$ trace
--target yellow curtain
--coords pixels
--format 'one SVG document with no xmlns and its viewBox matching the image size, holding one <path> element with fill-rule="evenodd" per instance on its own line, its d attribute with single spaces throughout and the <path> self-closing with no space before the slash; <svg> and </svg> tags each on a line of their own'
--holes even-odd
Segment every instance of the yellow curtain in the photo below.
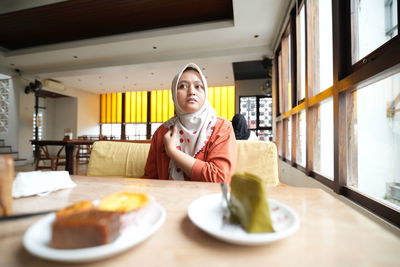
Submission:
<svg viewBox="0 0 400 267">
<path fill-rule="evenodd" d="M 173 116 L 174 112 L 174 108 L 173 104 L 172 97 L 170 90 L 155 90 L 151 91 L 151 113 L 150 122 L 155 123 L 159 123 L 167 121 L 167 120 Z"/>
<path fill-rule="evenodd" d="M 235 113 L 235 87 L 233 86 L 223 86 L 221 87 L 209 87 L 208 90 L 208 99 L 210 103 L 216 111 L 218 116 L 219 116 L 226 119 L 231 120 Z"/>
</svg>

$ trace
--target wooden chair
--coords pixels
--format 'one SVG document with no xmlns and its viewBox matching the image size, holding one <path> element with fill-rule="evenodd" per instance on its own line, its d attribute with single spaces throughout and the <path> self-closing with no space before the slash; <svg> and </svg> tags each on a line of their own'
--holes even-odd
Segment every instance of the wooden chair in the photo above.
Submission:
<svg viewBox="0 0 400 267">
<path fill-rule="evenodd" d="M 78 145 L 76 149 L 74 158 L 75 162 L 75 168 L 74 173 L 79 173 L 79 166 L 82 165 L 87 165 L 89 162 L 89 160 L 91 152 L 91 145 Z M 80 136 L 82 137 L 78 137 L 78 139 L 83 140 L 88 140 L 88 137 L 86 136 Z"/>
<path fill-rule="evenodd" d="M 66 160 L 64 156 L 62 156 L 62 151 L 63 151 L 65 147 L 63 146 L 61 147 L 55 156 L 51 155 L 50 154 L 47 146 L 39 146 L 40 151 L 39 155 L 36 159 L 35 170 L 48 169 L 55 171 L 55 169 L 56 171 L 58 166 L 62 166 L 66 164 Z M 47 164 L 49 161 L 50 165 Z"/>
</svg>

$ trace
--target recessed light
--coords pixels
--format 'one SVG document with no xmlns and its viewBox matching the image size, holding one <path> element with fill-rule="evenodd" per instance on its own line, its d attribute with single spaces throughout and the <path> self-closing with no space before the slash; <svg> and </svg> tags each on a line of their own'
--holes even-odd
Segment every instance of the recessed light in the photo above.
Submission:
<svg viewBox="0 0 400 267">
<path fill-rule="evenodd" d="M 76 59 L 79 57 L 75 55 L 72 57 Z"/>
<path fill-rule="evenodd" d="M 153 46 L 153 49 L 157 49 L 157 47 L 155 46 Z"/>
<path fill-rule="evenodd" d="M 151 75 L 154 75 L 153 71 L 152 73 L 151 71 Z"/>
<path fill-rule="evenodd" d="M 254 38 L 258 38 L 260 36 L 258 35 L 254 35 Z"/>
</svg>

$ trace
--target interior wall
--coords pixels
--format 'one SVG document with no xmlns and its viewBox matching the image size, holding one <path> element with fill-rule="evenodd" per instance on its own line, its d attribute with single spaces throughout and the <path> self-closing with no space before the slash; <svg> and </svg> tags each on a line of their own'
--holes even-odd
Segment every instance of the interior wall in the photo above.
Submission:
<svg viewBox="0 0 400 267">
<path fill-rule="evenodd" d="M 0 139 L 4 139 L 5 141 L 5 145 L 7 145 L 11 146 L 13 151 L 17 151 L 16 150 L 18 146 L 18 140 L 17 136 L 18 130 L 18 126 L 16 122 L 18 117 L 18 100 L 17 102 L 18 96 L 19 96 L 18 91 L 13 90 L 13 82 L 11 78 L 9 95 L 8 96 L 8 130 L 5 132 L 0 132 Z M 0 79 L 10 79 L 11 77 L 7 75 L 4 75 L 0 73 Z"/>
<path fill-rule="evenodd" d="M 236 93 L 236 97 L 235 101 L 236 101 L 235 109 L 235 113 L 239 113 L 239 96 L 247 96 L 262 95 L 261 88 L 264 83 L 265 83 L 266 79 L 251 79 L 249 80 L 236 80 L 235 83 Z"/>
</svg>

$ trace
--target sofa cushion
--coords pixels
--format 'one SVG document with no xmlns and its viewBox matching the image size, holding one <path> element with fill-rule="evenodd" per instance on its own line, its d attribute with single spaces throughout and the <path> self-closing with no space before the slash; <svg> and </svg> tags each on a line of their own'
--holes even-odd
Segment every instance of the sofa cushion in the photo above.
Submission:
<svg viewBox="0 0 400 267">
<path fill-rule="evenodd" d="M 144 175 L 144 168 L 147 158 L 148 152 L 150 148 L 150 143 L 136 143 L 122 142 L 104 141 L 94 142 L 88 167 L 87 175 L 96 176 L 134 177 L 140 177 Z"/>
<path fill-rule="evenodd" d="M 248 172 L 256 175 L 260 177 L 265 181 L 267 185 L 276 185 L 279 183 L 278 172 L 278 163 L 277 150 L 275 145 L 273 142 L 259 141 L 237 140 L 237 164 L 235 172 Z"/>
<path fill-rule="evenodd" d="M 99 141 L 94 143 L 90 158 L 87 175 L 94 176 L 134 177 L 140 177 L 144 175 L 144 169 L 151 143 L 118 142 L 108 141 Z M 279 183 L 278 172 L 277 150 L 275 144 L 271 142 L 257 141 L 237 140 L 237 164 L 235 172 L 247 172 L 252 173 L 260 177 L 269 185 L 276 185 Z"/>
</svg>

